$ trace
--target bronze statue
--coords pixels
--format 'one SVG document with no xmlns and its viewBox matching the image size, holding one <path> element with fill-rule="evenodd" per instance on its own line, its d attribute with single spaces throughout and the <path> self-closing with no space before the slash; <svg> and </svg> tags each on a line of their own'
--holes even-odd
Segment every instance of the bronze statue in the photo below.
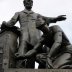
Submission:
<svg viewBox="0 0 72 72">
<path fill-rule="evenodd" d="M 36 23 L 41 25 L 39 27 L 36 27 L 42 31 L 43 31 L 44 35 L 41 37 L 41 39 L 39 42 L 34 48 L 25 54 L 25 55 L 21 56 L 18 57 L 18 59 L 24 59 L 24 56 L 25 58 L 30 57 L 31 58 L 32 56 L 35 56 L 42 47 L 44 44 L 50 48 L 51 48 L 50 52 L 48 53 L 48 57 L 53 57 L 51 56 L 53 54 L 54 55 L 54 53 L 55 53 L 56 49 L 58 50 L 61 44 L 61 43 L 64 44 L 62 43 L 62 33 L 64 32 L 61 29 L 59 26 L 53 26 L 53 27 L 50 27 L 50 29 L 48 29 L 48 27 L 45 25 L 45 23 L 44 24 L 39 24 L 43 22 L 43 20 L 39 18 Z M 67 45 L 70 44 L 66 37 L 65 37 L 66 39 L 64 41 L 66 41 L 64 42 Z M 56 33 L 54 34 L 54 33 Z M 65 36 L 63 35 L 63 36 Z M 41 21 L 42 21 L 42 22 Z M 64 38 L 63 39 L 64 39 Z M 54 43 L 53 43 L 54 42 Z M 66 43 L 65 42 L 66 42 Z M 41 61 L 41 60 L 40 61 Z M 41 65 L 42 65 L 42 64 Z"/>
<path fill-rule="evenodd" d="M 39 33 L 40 35 L 40 33 L 36 28 L 36 24 L 35 23 L 38 16 L 41 16 L 40 14 L 34 13 L 31 9 L 33 5 L 33 0 L 25 0 L 23 1 L 25 8 L 26 9 L 20 12 L 16 12 L 15 14 L 10 21 L 6 23 L 6 25 L 11 27 L 16 24 L 17 21 L 19 21 L 20 25 L 20 29 L 21 33 L 20 42 L 19 41 L 20 44 L 18 54 L 21 55 L 25 54 L 27 51 L 27 43 L 31 44 L 33 47 L 35 45 L 40 37 Z M 43 18 L 45 20 L 47 24 L 51 23 L 55 23 L 55 22 L 63 20 L 65 18 L 63 16 L 59 16 L 55 18 L 46 17 L 42 16 Z"/>
<path fill-rule="evenodd" d="M 33 56 L 31 54 L 33 54 L 34 55 L 36 51 L 39 51 L 34 49 L 38 49 L 39 46 L 41 48 L 44 44 L 47 44 L 47 40 L 49 40 L 48 42 L 51 43 L 51 45 L 47 45 L 49 47 L 50 46 L 51 49 L 54 49 L 49 51 L 51 51 L 50 54 L 48 54 L 48 57 L 50 57 L 53 52 L 55 52 L 55 51 L 60 46 L 60 44 L 58 46 L 54 44 L 53 44 L 53 42 L 51 42 L 52 41 L 52 38 L 49 37 L 52 37 L 51 33 L 49 32 L 48 25 L 49 25 L 49 23 L 56 23 L 57 21 L 61 21 L 66 19 L 66 17 L 64 17 L 65 15 L 61 15 L 57 17 L 51 18 L 51 17 L 47 17 L 40 15 L 40 14 L 36 13 L 31 10 L 33 5 L 33 0 L 25 0 L 23 2 L 25 7 L 25 10 L 18 12 L 15 13 L 15 15 L 11 18 L 11 20 L 7 22 L 3 22 L 2 25 L 4 26 L 5 25 L 9 27 L 13 27 L 16 24 L 17 21 L 19 21 L 20 24 L 20 29 L 18 29 L 20 31 L 20 35 L 19 35 L 19 47 L 18 47 L 18 52 L 15 55 L 17 58 L 20 58 L 17 64 L 18 65 L 18 67 L 23 67 L 23 68 L 34 68 L 34 66 L 35 64 L 34 63 L 35 63 L 35 58 L 37 57 Z M 28 54 L 31 53 L 29 56 L 31 55 L 32 56 L 31 59 L 23 59 L 22 61 L 21 58 L 23 58 L 24 56 Z M 41 35 L 40 35 L 40 29 L 44 33 L 43 35 L 42 38 L 41 38 L 42 40 L 41 41 L 42 43 L 39 42 L 39 40 Z M 62 38 L 60 38 L 58 40 L 62 41 Z M 62 34 L 60 32 L 57 33 Z M 51 48 L 52 45 L 54 46 Z M 51 39 L 50 41 L 49 39 Z M 55 46 L 57 46 L 56 48 Z M 20 62 L 20 64 L 18 64 Z M 45 38 L 48 38 L 48 39 Z M 57 40 L 55 39 L 55 40 Z M 38 29 L 39 29 L 39 30 Z M 39 42 L 39 43 L 38 43 Z M 38 44 L 38 45 L 37 45 Z M 32 50 L 31 50 L 32 49 Z M 28 51 L 29 51 L 29 52 Z M 35 51 L 35 52 L 34 52 Z M 28 52 L 28 53 L 27 53 Z M 34 53 L 34 54 L 33 54 Z"/>
</svg>

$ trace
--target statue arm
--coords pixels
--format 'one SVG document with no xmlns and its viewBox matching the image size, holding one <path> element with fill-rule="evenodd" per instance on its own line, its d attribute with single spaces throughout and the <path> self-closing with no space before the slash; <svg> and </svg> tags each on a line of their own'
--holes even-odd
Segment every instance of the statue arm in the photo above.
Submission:
<svg viewBox="0 0 72 72">
<path fill-rule="evenodd" d="M 61 45 L 62 41 L 62 32 L 57 32 L 54 37 L 54 44 L 52 46 L 50 51 L 48 55 L 50 57 L 58 50 Z"/>
<path fill-rule="evenodd" d="M 4 25 L 11 27 L 15 25 L 18 20 L 19 15 L 18 11 L 16 14 L 15 12 L 15 15 L 11 18 L 12 19 L 7 22 L 4 21 L 2 24 L 6 24 Z"/>
<path fill-rule="evenodd" d="M 25 58 L 26 58 L 36 55 L 39 50 L 41 47 L 42 46 L 41 43 L 39 43 L 33 48 L 35 49 L 30 50 L 25 54 Z"/>
<path fill-rule="evenodd" d="M 61 21 L 66 20 L 66 19 L 65 15 L 59 15 L 61 16 L 53 17 L 48 17 L 42 16 L 45 21 L 48 26 L 49 24 L 50 23 L 56 23 L 57 21 Z"/>
</svg>

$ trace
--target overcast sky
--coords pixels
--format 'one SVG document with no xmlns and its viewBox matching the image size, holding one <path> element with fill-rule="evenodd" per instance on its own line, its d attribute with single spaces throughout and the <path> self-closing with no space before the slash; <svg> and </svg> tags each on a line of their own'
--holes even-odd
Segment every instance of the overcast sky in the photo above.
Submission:
<svg viewBox="0 0 72 72">
<path fill-rule="evenodd" d="M 65 21 L 55 23 L 57 26 L 57 24 L 61 27 L 68 37 L 71 43 L 72 43 L 72 0 L 34 0 L 34 4 L 32 10 L 37 13 L 41 14 L 48 17 L 55 17 L 59 15 L 67 15 L 66 18 L 67 16 L 67 20 Z M 22 11 L 24 8 L 23 4 L 23 0 L 0 0 L 0 23 L 1 25 L 2 21 L 7 21 L 11 19 L 11 18 L 14 14 L 16 12 Z M 19 23 L 15 24 L 18 26 L 19 26 Z M 50 24 L 53 25 L 55 24 Z"/>
</svg>

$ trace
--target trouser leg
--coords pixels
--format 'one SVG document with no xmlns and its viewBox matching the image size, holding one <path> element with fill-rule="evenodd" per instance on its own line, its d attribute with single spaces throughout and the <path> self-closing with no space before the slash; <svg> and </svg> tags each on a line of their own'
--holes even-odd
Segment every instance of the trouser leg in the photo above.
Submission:
<svg viewBox="0 0 72 72">
<path fill-rule="evenodd" d="M 21 56 L 23 56 L 27 51 L 27 42 L 23 40 L 22 40 L 19 45 L 18 55 L 19 54 Z"/>
<path fill-rule="evenodd" d="M 63 65 L 69 62 L 69 60 L 68 60 L 71 56 L 71 54 L 69 53 L 64 53 L 56 59 L 53 63 L 53 67 L 56 68 L 58 68 Z"/>
<path fill-rule="evenodd" d="M 17 63 L 17 67 L 20 68 L 34 68 L 35 66 L 35 57 L 31 57 L 30 59 L 19 60 Z M 19 51 L 18 52 L 20 56 L 22 56 L 28 51 L 33 48 L 33 46 L 24 41 L 22 41 L 21 45 L 20 43 Z"/>
<path fill-rule="evenodd" d="M 31 56 L 31 58 L 27 59 L 26 68 L 34 69 L 35 65 L 35 57 L 37 56 L 33 55 L 35 56 Z M 28 47 L 28 51 L 34 48 L 33 47 L 33 46 L 29 44 L 26 46 Z"/>
</svg>

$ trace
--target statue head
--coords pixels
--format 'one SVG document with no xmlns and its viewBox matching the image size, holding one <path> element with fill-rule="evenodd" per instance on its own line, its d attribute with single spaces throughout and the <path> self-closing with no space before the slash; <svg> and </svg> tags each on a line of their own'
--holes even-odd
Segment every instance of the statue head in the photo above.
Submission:
<svg viewBox="0 0 72 72">
<path fill-rule="evenodd" d="M 24 0 L 23 3 L 25 7 L 27 10 L 31 10 L 31 9 L 33 5 L 33 0 Z"/>
</svg>

